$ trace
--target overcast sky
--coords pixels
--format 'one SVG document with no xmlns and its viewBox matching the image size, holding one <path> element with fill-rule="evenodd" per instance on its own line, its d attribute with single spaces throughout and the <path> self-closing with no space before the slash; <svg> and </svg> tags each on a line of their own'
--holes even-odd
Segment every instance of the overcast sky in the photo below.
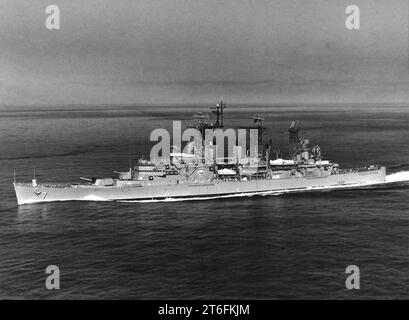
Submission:
<svg viewBox="0 0 409 320">
<path fill-rule="evenodd" d="M 0 104 L 77 104 L 212 103 L 222 96 L 230 103 L 275 103 L 380 102 L 409 102 L 408 0 L 247 0 L 116 0 L 0 0 Z M 348 31 L 345 27 L 345 8 L 352 3 L 361 8 L 361 31 Z M 45 7 L 51 4 L 58 5 L 61 11 L 61 30 L 50 30 L 45 29 Z"/>
</svg>

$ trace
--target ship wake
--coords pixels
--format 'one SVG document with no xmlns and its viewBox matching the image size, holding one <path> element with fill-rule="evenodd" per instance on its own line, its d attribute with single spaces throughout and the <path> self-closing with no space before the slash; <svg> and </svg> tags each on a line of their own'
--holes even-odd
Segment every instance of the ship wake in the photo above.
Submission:
<svg viewBox="0 0 409 320">
<path fill-rule="evenodd" d="M 386 183 L 405 182 L 409 182 L 409 171 L 402 171 L 396 173 L 390 174 L 386 176 Z"/>
<path fill-rule="evenodd" d="M 238 193 L 226 195 L 209 196 L 197 197 L 187 197 L 175 198 L 169 197 L 165 199 L 139 200 L 124 200 L 119 202 L 136 203 L 168 202 L 191 201 L 208 200 L 230 198 L 244 197 L 261 196 L 276 196 L 284 194 L 317 191 L 328 191 L 342 189 L 351 189 L 374 188 L 382 186 L 395 185 L 401 183 L 409 183 L 409 171 L 400 171 L 402 172 L 393 173 L 386 176 L 385 181 L 379 182 L 374 182 L 351 184 L 346 185 L 330 186 L 315 187 L 295 189 L 285 189 L 277 191 L 258 192 L 244 193 Z"/>
</svg>

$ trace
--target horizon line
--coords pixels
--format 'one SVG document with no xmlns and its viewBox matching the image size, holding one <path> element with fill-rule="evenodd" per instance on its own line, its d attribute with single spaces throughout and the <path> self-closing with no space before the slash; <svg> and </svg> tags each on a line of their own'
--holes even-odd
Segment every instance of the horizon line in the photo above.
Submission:
<svg viewBox="0 0 409 320">
<path fill-rule="evenodd" d="M 86 103 L 48 104 L 0 104 L 0 107 L 78 107 L 82 106 L 89 107 L 163 107 L 174 107 L 201 106 L 214 106 L 219 100 L 214 100 L 213 103 L 195 102 L 171 103 L 153 103 L 149 102 L 143 103 Z M 228 106 L 237 107 L 255 106 L 260 107 L 302 107 L 325 106 L 333 107 L 338 106 L 350 106 L 354 105 L 359 106 L 409 106 L 409 101 L 405 102 L 360 102 L 356 101 L 357 102 L 280 102 L 271 103 L 265 102 L 241 102 L 226 103 Z M 220 99 L 225 102 L 229 100 Z"/>
</svg>

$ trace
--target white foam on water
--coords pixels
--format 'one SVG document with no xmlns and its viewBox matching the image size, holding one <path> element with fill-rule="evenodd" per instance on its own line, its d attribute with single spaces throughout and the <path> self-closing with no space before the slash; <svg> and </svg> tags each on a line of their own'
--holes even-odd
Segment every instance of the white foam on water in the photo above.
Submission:
<svg viewBox="0 0 409 320">
<path fill-rule="evenodd" d="M 315 187 L 311 187 L 296 189 L 287 189 L 272 191 L 255 192 L 235 194 L 212 196 L 181 198 L 173 198 L 169 197 L 165 199 L 159 200 L 151 199 L 153 200 L 123 200 L 119 202 L 138 203 L 167 202 L 192 201 L 207 200 L 229 198 L 245 197 L 260 196 L 276 196 L 288 193 L 296 193 L 310 191 L 336 190 L 339 189 L 353 189 L 363 187 L 381 185 L 385 185 L 400 182 L 409 182 L 409 171 L 403 171 L 396 173 L 390 174 L 386 176 L 385 181 L 377 182 L 371 182 L 351 184 L 343 185 L 329 186 Z"/>
<path fill-rule="evenodd" d="M 409 171 L 402 171 L 400 172 L 394 173 L 386 176 L 386 182 L 389 183 L 400 182 L 404 182 L 409 181 Z"/>
<path fill-rule="evenodd" d="M 109 200 L 99 196 L 95 195 L 88 195 L 84 197 L 83 200 L 88 201 L 109 201 Z"/>
<path fill-rule="evenodd" d="M 250 193 L 230 194 L 229 195 L 207 196 L 199 197 L 177 198 L 173 198 L 169 197 L 165 199 L 161 199 L 159 200 L 155 199 L 149 200 L 148 199 L 144 200 L 121 200 L 118 202 L 137 203 L 142 203 L 163 202 L 172 202 L 189 201 L 193 201 L 210 200 L 227 198 L 242 197 L 250 197 L 256 195 L 265 195 L 266 192 L 254 192 Z M 273 192 L 267 192 L 270 194 Z M 281 195 L 282 191 L 280 191 Z"/>
</svg>

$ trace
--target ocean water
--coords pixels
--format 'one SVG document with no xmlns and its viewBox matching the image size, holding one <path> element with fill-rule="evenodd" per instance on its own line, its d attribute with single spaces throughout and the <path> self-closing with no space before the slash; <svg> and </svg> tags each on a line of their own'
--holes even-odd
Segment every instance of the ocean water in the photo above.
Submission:
<svg viewBox="0 0 409 320">
<path fill-rule="evenodd" d="M 78 182 L 80 176 L 111 176 L 113 170 L 127 170 L 130 157 L 148 156 L 150 148 L 147 143 L 151 130 L 161 127 L 170 128 L 172 120 L 180 120 L 189 125 L 193 113 L 207 110 L 207 106 L 73 106 L 55 107 L 43 106 L 0 107 L 0 298 L 95 299 L 319 299 L 336 298 L 365 299 L 370 298 L 409 299 L 409 148 L 409 108 L 401 106 L 378 106 L 351 105 L 347 106 L 237 106 L 226 109 L 225 126 L 250 125 L 250 117 L 256 113 L 262 114 L 276 150 L 287 151 L 287 129 L 291 120 L 302 120 L 302 135 L 321 147 L 325 158 L 332 159 L 347 168 L 372 164 L 387 165 L 388 184 L 349 190 L 334 190 L 236 198 L 211 199 L 204 201 L 173 201 L 140 203 L 92 202 L 65 202 L 18 206 L 12 187 L 14 169 L 18 181 L 31 180 L 35 168 L 38 181 Z M 360 290 L 349 291 L 345 287 L 346 267 L 353 264 L 360 267 Z M 45 286 L 47 265 L 58 265 L 61 275 L 60 290 L 48 290 Z"/>
</svg>

